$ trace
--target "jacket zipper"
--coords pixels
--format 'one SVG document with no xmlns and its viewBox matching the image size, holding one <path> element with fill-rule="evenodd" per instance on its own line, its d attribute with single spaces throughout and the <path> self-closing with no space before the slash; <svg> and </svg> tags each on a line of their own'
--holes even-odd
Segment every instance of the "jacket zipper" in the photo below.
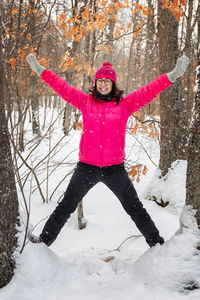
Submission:
<svg viewBox="0 0 200 300">
<path fill-rule="evenodd" d="M 102 112 L 102 121 L 101 128 L 101 132 L 100 147 L 99 145 L 100 149 L 100 166 L 102 169 L 103 157 L 103 133 L 104 129 L 105 115 L 105 106 L 103 103 Z"/>
</svg>

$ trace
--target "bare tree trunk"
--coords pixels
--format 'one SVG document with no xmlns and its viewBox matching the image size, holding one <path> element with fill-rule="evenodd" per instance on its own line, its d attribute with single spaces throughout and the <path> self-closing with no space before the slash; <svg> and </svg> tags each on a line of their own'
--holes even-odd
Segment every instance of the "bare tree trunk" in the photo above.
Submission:
<svg viewBox="0 0 200 300">
<path fill-rule="evenodd" d="M 84 220 L 83 205 L 83 201 L 81 201 L 78 205 L 77 209 L 78 219 L 78 226 L 80 230 L 85 228 L 86 226 L 86 222 Z"/>
<path fill-rule="evenodd" d="M 78 221 L 78 225 L 79 229 L 84 229 L 86 226 L 86 222 L 84 222 L 84 218 L 83 203 L 83 199 L 78 205 L 77 209 Z M 84 53 L 84 57 L 87 58 L 88 61 L 90 61 L 90 53 L 91 39 L 91 35 L 89 32 L 85 38 Z M 85 93 L 87 89 L 87 85 L 89 84 L 89 78 L 86 73 L 83 77 L 82 89 Z M 91 2 L 90 4 L 92 5 Z"/>
<path fill-rule="evenodd" d="M 153 22 L 154 16 L 155 15 L 149 12 L 147 19 L 146 41 L 145 53 L 144 66 L 144 80 L 143 80 L 145 85 L 149 83 L 154 77 L 155 79 L 155 63 L 154 65 L 155 57 L 155 32 L 156 28 L 155 27 L 155 23 Z M 148 7 L 153 13 L 153 9 L 152 0 L 148 0 Z"/>
<path fill-rule="evenodd" d="M 85 38 L 84 51 L 84 59 L 89 62 L 89 58 L 90 46 L 91 35 L 92 34 L 88 33 Z M 89 86 L 89 78 L 87 74 L 85 73 L 83 74 L 82 91 L 85 91 L 83 92 L 87 93 L 90 87 Z"/>
<path fill-rule="evenodd" d="M 32 118 L 32 128 L 33 134 L 35 134 L 39 136 L 41 135 L 40 131 L 39 116 L 39 108 L 37 90 L 37 78 L 36 76 L 32 76 L 31 79 L 31 98 Z M 36 37 L 36 18 L 34 13 L 35 5 L 35 1 L 33 0 L 29 0 L 29 4 L 31 9 L 30 22 L 30 30 L 32 42 L 35 47 L 36 45 L 35 46 Z"/>
<path fill-rule="evenodd" d="M 152 2 L 152 0 L 148 0 L 148 8 L 152 11 L 148 13 L 147 21 L 146 40 L 145 55 L 144 59 L 143 76 L 143 80 L 142 84 L 145 85 L 152 81 L 152 80 L 156 78 L 156 62 L 157 53 L 158 55 L 157 50 L 155 46 L 155 38 L 156 32 L 155 23 L 153 22 L 154 16 L 154 10 Z M 155 101 L 154 101 L 150 103 L 143 109 L 147 112 L 148 115 L 152 115 L 155 111 L 156 105 Z"/>
<path fill-rule="evenodd" d="M 182 87 L 181 78 L 169 88 L 160 95 L 160 110 L 161 132 L 160 157 L 159 166 L 164 177 L 171 165 L 171 163 L 179 159 L 186 159 L 187 130 L 186 112 L 182 95 Z M 158 5 L 159 23 L 158 27 L 159 41 L 159 57 L 160 73 L 162 74 L 172 70 L 175 67 L 176 61 L 179 55 L 178 40 L 178 23 L 172 13 L 167 9 L 162 9 L 163 2 L 159 0 Z"/>
<path fill-rule="evenodd" d="M 11 279 L 13 275 L 15 266 L 15 261 L 13 253 L 17 245 L 17 241 L 16 232 L 17 234 L 16 226 L 18 223 L 18 202 L 15 184 L 14 175 L 14 171 L 9 140 L 5 110 L 4 78 L 3 65 L 3 57 L 2 44 L 1 39 L 0 44 L 0 111 L 0 158 L 0 203 L 0 288 L 4 287 Z M 3 8 L 1 3 L 0 6 L 0 35 L 2 38 L 2 22 L 1 13 Z"/>
<path fill-rule="evenodd" d="M 32 76 L 31 79 L 31 96 L 30 94 L 31 100 L 32 118 L 32 130 L 33 134 L 35 134 L 39 136 L 41 135 L 40 130 L 39 115 L 39 111 L 38 96 L 36 91 L 37 87 L 37 80 L 36 76 Z"/>
<path fill-rule="evenodd" d="M 195 19 L 193 15 L 194 11 L 194 1 L 188 1 L 188 15 L 186 21 L 186 31 L 185 44 L 184 53 L 189 57 L 191 62 L 188 67 L 188 70 L 185 75 L 185 84 L 186 88 L 184 90 L 184 97 L 186 105 L 186 109 L 188 122 L 190 122 L 192 110 L 193 102 L 193 93 L 192 89 L 193 80 L 192 82 L 193 68 L 193 62 L 192 64 L 193 53 L 194 49 L 191 41 L 192 39 L 192 33 L 193 33 L 196 22 L 196 17 Z"/>
<path fill-rule="evenodd" d="M 76 109 L 71 106 L 70 104 L 66 103 L 65 105 L 65 109 L 63 119 L 63 132 L 67 135 L 69 131 L 69 127 L 71 122 L 72 114 Z M 75 76 L 75 72 L 73 68 L 69 68 L 65 73 L 65 79 L 69 84 L 74 85 L 76 82 Z M 75 58 L 76 52 L 79 46 L 79 42 L 75 41 L 75 38 L 72 42 L 72 46 L 68 50 L 69 53 L 71 58 Z M 74 19 L 75 21 L 75 17 L 78 10 L 78 3 L 81 1 L 75 1 L 72 1 L 72 16 Z M 75 23 L 75 27 L 79 25 L 76 20 Z M 74 123 L 74 127 L 75 129 L 75 125 Z"/>
<path fill-rule="evenodd" d="M 192 205 L 196 212 L 196 218 L 199 229 L 200 227 L 200 46 L 199 48 L 200 42 L 200 0 L 199 0 L 198 9 L 198 50 L 197 48 L 198 54 L 197 61 L 198 65 L 197 69 L 196 80 L 195 96 L 191 127 L 190 132 L 188 151 L 188 164 L 187 170 L 186 193 L 186 205 Z"/>
<path fill-rule="evenodd" d="M 24 123 L 22 120 L 19 125 L 19 135 L 18 133 L 19 137 L 18 143 L 19 147 L 19 151 L 22 151 L 20 152 L 24 151 L 24 147 L 25 149 L 24 144 Z"/>
<path fill-rule="evenodd" d="M 66 136 L 69 134 L 70 126 L 71 122 L 71 118 L 73 109 L 72 105 L 71 105 L 67 103 L 65 103 L 65 106 L 63 118 L 63 131 Z"/>
<path fill-rule="evenodd" d="M 131 93 L 132 89 L 131 83 L 132 79 L 132 74 L 133 70 L 132 72 L 133 67 L 132 69 L 133 55 L 133 50 L 135 42 L 135 39 L 133 35 L 132 34 L 131 42 L 129 50 L 128 63 L 127 69 L 127 73 L 126 86 L 125 90 L 127 94 Z"/>
<path fill-rule="evenodd" d="M 107 40 L 107 44 L 110 48 L 110 51 L 108 53 L 104 53 L 104 61 L 108 61 L 113 64 L 113 39 L 114 41 L 113 35 L 115 27 L 115 23 L 113 18 L 114 17 L 112 16 L 117 14 L 116 10 L 109 18 L 108 33 L 106 35 Z M 113 1 L 112 2 L 112 3 L 116 3 L 117 1 L 115 0 Z"/>
</svg>

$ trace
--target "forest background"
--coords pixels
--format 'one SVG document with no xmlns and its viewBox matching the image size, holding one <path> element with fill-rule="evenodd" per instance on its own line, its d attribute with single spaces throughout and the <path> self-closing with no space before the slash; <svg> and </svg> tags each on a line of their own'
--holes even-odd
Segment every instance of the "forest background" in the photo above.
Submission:
<svg viewBox="0 0 200 300">
<path fill-rule="evenodd" d="M 41 0 L 0 1 L 0 33 L 1 37 L 0 48 L 0 116 L 1 120 L 0 135 L 1 172 L 0 176 L 1 192 L 0 230 L 1 234 L 1 259 L 0 274 L 4 274 L 1 278 L 1 287 L 5 286 L 12 277 L 15 264 L 13 253 L 17 243 L 16 226 L 19 222 L 16 186 L 22 196 L 27 216 L 26 235 L 28 231 L 30 208 L 24 189 L 27 182 L 34 182 L 30 195 L 36 188 L 44 204 L 50 201 L 64 180 L 70 176 L 75 166 L 68 158 L 69 153 L 57 164 L 52 165 L 53 156 L 60 151 L 63 139 L 73 131 L 82 130 L 81 113 L 62 100 L 33 73 L 32 73 L 25 59 L 29 53 L 34 53 L 42 65 L 52 70 L 72 85 L 87 93 L 92 85 L 95 72 L 105 60 L 111 62 L 118 75 L 118 84 L 127 94 L 151 81 L 161 74 L 169 72 L 174 68 L 177 58 L 184 53 L 190 58 L 190 65 L 185 75 L 174 84 L 168 91 L 163 93 L 153 102 L 130 118 L 126 132 L 133 135 L 139 132 L 149 138 L 156 139 L 160 146 L 160 158 L 159 163 L 160 177 L 165 177 L 172 163 L 178 160 L 188 160 L 188 170 L 186 203 L 197 209 L 196 218 L 200 225 L 199 200 L 199 135 L 199 83 L 198 79 L 200 28 L 200 2 L 181 0 L 158 0 L 118 1 L 96 0 L 83 1 Z M 146 166 L 141 162 L 126 159 L 126 167 L 133 180 L 140 180 L 140 176 L 145 175 L 147 171 Z M 69 170 L 49 195 L 49 180 L 59 166 L 68 166 Z M 51 142 L 54 125 L 62 117 L 63 135 L 53 148 Z M 45 139 L 49 141 L 43 157 L 38 155 L 37 164 L 30 158 L 36 157 L 39 145 Z M 149 194 L 149 198 L 165 208 L 169 202 L 155 194 Z M 31 127 L 33 138 L 26 140 L 26 125 L 27 119 Z M 50 110 L 52 112 L 50 126 L 45 129 L 45 118 Z M 83 212 L 80 205 L 79 227 L 84 226 L 81 222 Z M 39 176 L 45 169 L 46 174 L 41 183 Z M 28 156 L 24 155 L 26 149 L 30 149 Z M 26 172 L 22 174 L 21 169 L 26 166 Z"/>
</svg>

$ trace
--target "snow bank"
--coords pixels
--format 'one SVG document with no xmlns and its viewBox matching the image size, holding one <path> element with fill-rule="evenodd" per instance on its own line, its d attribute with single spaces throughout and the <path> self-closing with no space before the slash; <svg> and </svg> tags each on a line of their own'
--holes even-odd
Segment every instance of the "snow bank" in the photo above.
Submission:
<svg viewBox="0 0 200 300">
<path fill-rule="evenodd" d="M 175 235 L 162 246 L 158 245 L 150 249 L 139 258 L 133 265 L 133 279 L 143 283 L 147 289 L 153 289 L 164 292 L 169 291 L 173 294 L 175 291 L 186 295 L 188 286 L 189 287 L 195 286 L 200 287 L 200 252 L 197 248 L 200 240 L 200 233 L 191 207 L 184 207 L 181 214 L 180 221 L 180 228 Z M 192 297 L 188 299 L 192 299 Z"/>
<path fill-rule="evenodd" d="M 81 300 L 119 300 L 123 299 L 130 300 L 200 300 L 200 290 L 189 291 L 184 288 L 194 285 L 200 286 L 200 251 L 196 248 L 200 239 L 199 232 L 194 215 L 194 211 L 189 207 L 184 207 L 180 217 L 180 227 L 163 246 L 158 245 L 149 249 L 143 238 L 132 238 L 122 245 L 119 252 L 115 250 L 122 240 L 122 235 L 127 236 L 131 234 L 139 234 L 131 221 L 123 211 L 121 207 L 109 190 L 101 184 L 89 193 L 85 210 L 88 223 L 86 230 L 78 230 L 75 221 L 77 217 L 74 213 L 54 244 L 49 248 L 42 244 L 36 245 L 28 243 L 22 254 L 17 256 L 17 268 L 12 281 L 5 288 L 0 291 L 0 300 L 53 300 L 58 299 Z M 169 231 L 171 219 L 170 211 L 159 207 L 154 202 L 144 201 L 144 205 L 151 204 L 148 208 L 153 218 L 163 210 L 161 226 Z M 111 259 L 105 262 L 106 257 Z"/>
<path fill-rule="evenodd" d="M 187 161 L 183 160 L 178 160 L 172 163 L 171 167 L 165 177 L 161 177 L 161 171 L 158 169 L 156 170 L 154 175 L 151 180 L 144 193 L 144 198 L 153 200 L 154 197 L 156 197 L 156 201 L 160 204 L 162 200 L 163 201 L 179 211 L 181 210 L 183 206 L 185 201 L 186 189 L 186 177 Z"/>
</svg>

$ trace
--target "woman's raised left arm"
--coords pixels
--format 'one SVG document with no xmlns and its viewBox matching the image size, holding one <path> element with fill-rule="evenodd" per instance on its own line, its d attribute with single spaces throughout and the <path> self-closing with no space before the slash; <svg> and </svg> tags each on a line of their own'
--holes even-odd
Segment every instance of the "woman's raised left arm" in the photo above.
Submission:
<svg viewBox="0 0 200 300">
<path fill-rule="evenodd" d="M 129 115 L 133 114 L 134 112 L 139 110 L 147 104 L 151 102 L 159 94 L 174 83 L 176 79 L 183 75 L 187 68 L 189 64 L 189 60 L 187 56 L 183 55 L 177 61 L 175 68 L 170 72 L 166 74 L 164 74 L 158 77 L 153 81 L 148 84 L 144 87 L 142 87 L 130 94 L 124 99 L 129 107 Z"/>
</svg>

